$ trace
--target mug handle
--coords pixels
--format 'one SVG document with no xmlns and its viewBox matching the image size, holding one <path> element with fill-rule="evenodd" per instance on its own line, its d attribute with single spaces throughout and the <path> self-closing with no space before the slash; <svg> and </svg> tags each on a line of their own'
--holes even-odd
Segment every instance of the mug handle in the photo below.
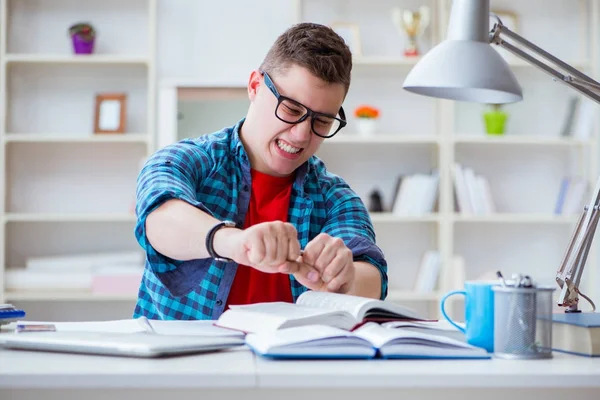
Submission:
<svg viewBox="0 0 600 400">
<path fill-rule="evenodd" d="M 460 294 L 466 296 L 466 291 L 462 290 L 456 290 L 448 293 L 443 296 L 441 300 L 441 312 L 444 318 L 451 324 L 458 329 L 464 334 L 466 334 L 466 329 L 460 326 L 451 319 L 447 314 L 445 310 L 445 303 L 446 301 L 450 296 Z"/>
</svg>

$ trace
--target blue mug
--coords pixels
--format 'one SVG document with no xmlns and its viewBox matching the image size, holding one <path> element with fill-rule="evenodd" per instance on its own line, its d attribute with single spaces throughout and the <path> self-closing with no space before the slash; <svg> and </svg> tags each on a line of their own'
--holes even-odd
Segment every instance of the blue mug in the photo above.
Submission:
<svg viewBox="0 0 600 400">
<path fill-rule="evenodd" d="M 458 290 L 452 291 L 443 296 L 441 300 L 441 311 L 444 318 L 450 323 L 465 334 L 467 342 L 472 345 L 486 349 L 489 353 L 494 351 L 494 293 L 492 289 L 499 282 L 481 281 L 467 281 L 464 285 L 465 290 Z M 445 310 L 445 302 L 449 297 L 458 294 L 465 295 L 465 327 L 460 326 L 449 317 Z"/>
</svg>

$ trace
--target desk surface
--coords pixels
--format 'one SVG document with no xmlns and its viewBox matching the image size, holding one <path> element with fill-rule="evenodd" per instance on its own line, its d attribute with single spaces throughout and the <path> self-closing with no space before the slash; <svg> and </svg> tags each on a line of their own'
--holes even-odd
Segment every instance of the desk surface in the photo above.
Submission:
<svg viewBox="0 0 600 400">
<path fill-rule="evenodd" d="M 595 359 L 555 353 L 554 358 L 547 360 L 364 360 L 338 361 L 276 361 L 256 357 L 243 346 L 238 349 L 209 354 L 158 359 L 143 359 L 5 350 L 0 350 L 0 389 L 49 388 L 169 388 L 295 388 L 299 387 L 322 388 L 510 388 L 600 388 L 600 358 Z"/>
</svg>

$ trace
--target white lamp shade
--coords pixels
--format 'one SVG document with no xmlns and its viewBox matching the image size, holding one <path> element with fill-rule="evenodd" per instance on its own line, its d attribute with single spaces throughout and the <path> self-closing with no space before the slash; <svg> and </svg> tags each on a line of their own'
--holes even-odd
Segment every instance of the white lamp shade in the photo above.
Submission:
<svg viewBox="0 0 600 400">
<path fill-rule="evenodd" d="M 403 87 L 408 91 L 418 94 L 435 97 L 463 101 L 493 104 L 499 104 L 510 103 L 522 100 L 522 90 L 514 74 L 500 54 L 491 47 L 489 43 L 469 40 L 446 40 L 426 53 L 410 72 L 405 80 Z"/>
</svg>

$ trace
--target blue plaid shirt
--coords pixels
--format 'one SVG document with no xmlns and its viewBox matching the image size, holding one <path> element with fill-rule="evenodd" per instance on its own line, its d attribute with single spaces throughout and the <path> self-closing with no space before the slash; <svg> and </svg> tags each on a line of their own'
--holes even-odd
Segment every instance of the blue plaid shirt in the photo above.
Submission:
<svg viewBox="0 0 600 400">
<path fill-rule="evenodd" d="M 145 223 L 147 216 L 168 199 L 181 199 L 219 219 L 235 221 L 238 227 L 243 227 L 250 200 L 251 172 L 247 154 L 239 137 L 239 130 L 244 118 L 234 126 L 194 139 L 186 139 L 159 150 L 147 161 L 138 177 L 135 237 L 146 253 L 146 264 L 133 317 L 145 316 L 152 319 L 217 319 L 223 311 L 236 272 L 237 264 L 216 261 L 210 258 L 184 261 L 174 260 L 159 253 L 151 246 L 146 236 Z M 358 195 L 339 177 L 327 171 L 323 162 L 314 155 L 297 170 L 290 201 L 289 222 L 296 227 L 302 248 L 321 232 L 343 239 L 347 247 L 352 250 L 355 261 L 367 261 L 377 267 L 381 273 L 382 299 L 387 296 L 387 265 L 382 252 L 375 242 L 375 233 L 368 213 Z M 290 275 L 290 284 L 294 301 L 307 289 Z"/>
</svg>

